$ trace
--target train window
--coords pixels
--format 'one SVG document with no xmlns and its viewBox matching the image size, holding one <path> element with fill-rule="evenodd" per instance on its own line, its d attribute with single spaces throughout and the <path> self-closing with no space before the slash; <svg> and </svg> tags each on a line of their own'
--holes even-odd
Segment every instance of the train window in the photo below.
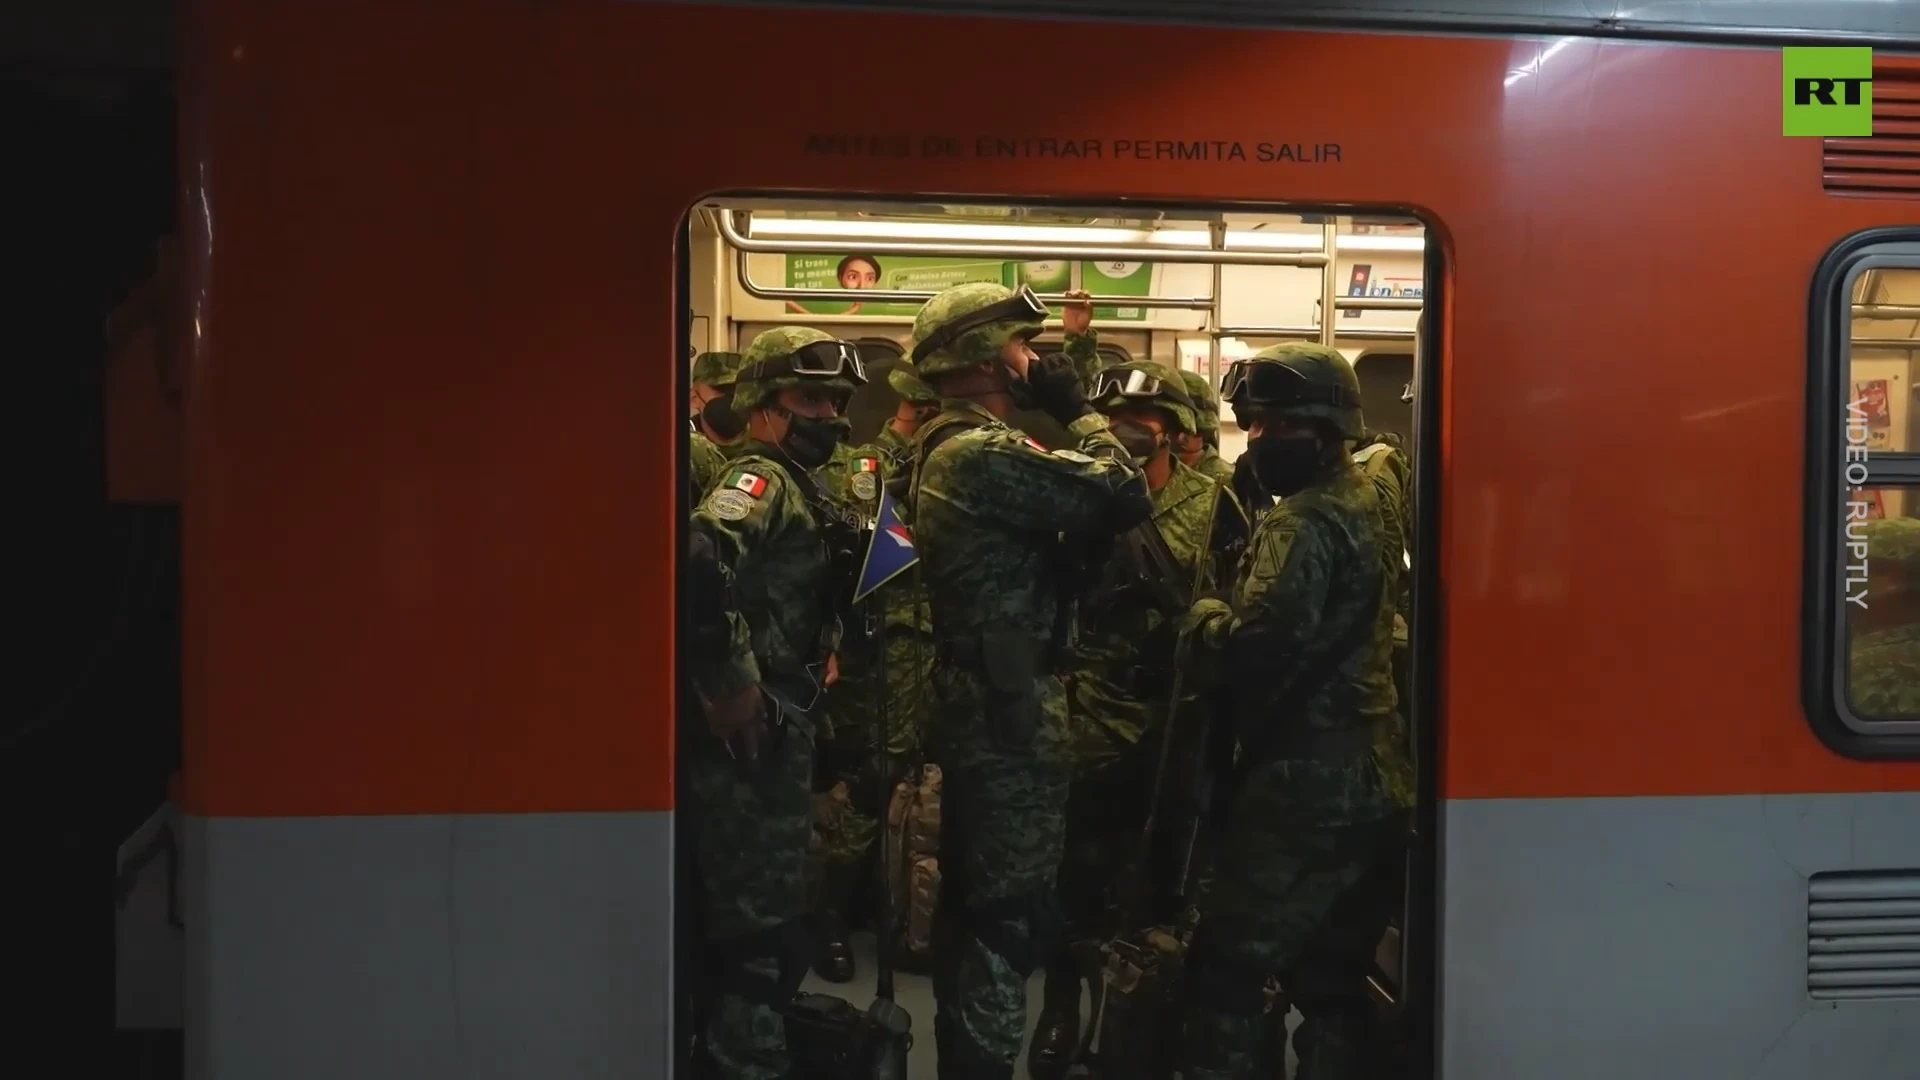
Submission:
<svg viewBox="0 0 1920 1080">
<path fill-rule="evenodd" d="M 1411 353 L 1370 351 L 1360 355 L 1354 362 L 1356 375 L 1361 385 L 1364 418 L 1370 431 L 1396 433 L 1411 446 L 1412 440 L 1412 404 L 1402 400 L 1403 391 L 1413 380 L 1414 359 Z"/>
<path fill-rule="evenodd" d="M 1830 252 L 1816 277 L 1811 321 L 1814 380 L 1810 401 L 1806 658 L 1806 706 L 1815 728 L 1834 749 L 1857 757 L 1920 757 L 1920 396 L 1920 229 L 1875 229 L 1846 239 Z"/>
<path fill-rule="evenodd" d="M 858 445 L 871 440 L 895 413 L 900 396 L 892 389 L 887 377 L 893 365 L 904 354 L 901 345 L 892 339 L 872 336 L 859 336 L 854 338 L 869 376 L 869 382 L 859 390 L 848 404 L 846 414 L 852 426 L 851 445 Z"/>
<path fill-rule="evenodd" d="M 1920 507 L 1914 504 L 1920 488 L 1867 487 L 1848 495 L 1848 525 L 1860 525 L 1847 534 L 1860 536 L 1859 559 L 1847 558 L 1850 593 L 1842 608 L 1845 616 L 1845 682 L 1850 712 L 1862 721 L 1881 723 L 1920 720 Z"/>
</svg>

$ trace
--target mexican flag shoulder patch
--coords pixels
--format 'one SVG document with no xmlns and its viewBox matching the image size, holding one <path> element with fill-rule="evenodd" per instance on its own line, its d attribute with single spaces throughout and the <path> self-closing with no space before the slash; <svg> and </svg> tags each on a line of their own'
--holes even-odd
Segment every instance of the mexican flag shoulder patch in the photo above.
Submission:
<svg viewBox="0 0 1920 1080">
<path fill-rule="evenodd" d="M 757 499 L 765 492 L 768 482 L 766 478 L 748 470 L 735 470 L 725 482 L 724 487 L 742 492 L 749 496 Z"/>
</svg>

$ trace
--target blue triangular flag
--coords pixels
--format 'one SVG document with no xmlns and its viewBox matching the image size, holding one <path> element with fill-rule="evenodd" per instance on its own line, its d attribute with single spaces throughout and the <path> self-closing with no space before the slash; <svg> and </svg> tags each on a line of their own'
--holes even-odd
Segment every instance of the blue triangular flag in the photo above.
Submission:
<svg viewBox="0 0 1920 1080">
<path fill-rule="evenodd" d="M 881 484 L 875 527 L 872 531 L 869 548 L 853 596 L 856 603 L 915 564 L 918 557 L 909 531 L 899 517 L 893 500 L 885 486 Z"/>
</svg>

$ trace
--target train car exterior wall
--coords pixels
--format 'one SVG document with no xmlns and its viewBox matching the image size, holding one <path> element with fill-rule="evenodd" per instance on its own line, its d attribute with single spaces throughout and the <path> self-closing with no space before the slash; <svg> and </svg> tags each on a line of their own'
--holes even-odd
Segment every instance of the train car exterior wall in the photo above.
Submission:
<svg viewBox="0 0 1920 1080">
<path fill-rule="evenodd" d="M 215 1077 L 657 1076 L 670 1064 L 673 583 L 680 418 L 676 239 L 686 207 L 712 192 L 954 193 L 1025 199 L 1357 204 L 1417 211 L 1444 252 L 1438 542 L 1441 904 L 1440 1060 L 1447 1078 L 1898 1076 L 1920 1055 L 1920 1006 L 1810 1001 L 1805 986 L 1806 877 L 1818 871 L 1920 866 L 1920 768 L 1835 755 L 1809 729 L 1798 690 L 1807 292 L 1821 255 L 1849 232 L 1913 219 L 1911 202 L 1835 199 L 1820 190 L 1820 141 L 1780 136 L 1778 52 L 1566 37 L 1513 39 L 1015 22 L 674 5 L 348 3 L 316 7 L 203 0 L 189 21 L 183 157 L 194 331 L 185 423 L 191 1074 Z M 1045 138 L 1095 143 L 1099 155 L 1000 154 Z M 1194 158 L 1159 146 L 1239 147 Z M 842 108 L 844 80 L 870 90 Z"/>
</svg>

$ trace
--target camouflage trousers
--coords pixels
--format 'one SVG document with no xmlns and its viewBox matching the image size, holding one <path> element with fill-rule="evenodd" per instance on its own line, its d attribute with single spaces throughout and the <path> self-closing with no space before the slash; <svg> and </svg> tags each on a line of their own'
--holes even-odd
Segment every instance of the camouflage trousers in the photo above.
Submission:
<svg viewBox="0 0 1920 1080">
<path fill-rule="evenodd" d="M 1114 922 L 1120 882 L 1138 856 L 1141 831 L 1146 822 L 1160 747 L 1160 732 L 1156 728 L 1130 744 L 1111 739 L 1107 753 L 1078 755 L 1067 805 L 1064 850 L 1058 887 L 1067 941 L 1101 940 L 1123 929 Z M 1148 870 L 1152 895 L 1159 897 L 1172 893 L 1165 837 L 1157 835 Z M 1150 909 L 1136 914 L 1155 921 L 1162 912 Z"/>
<path fill-rule="evenodd" d="M 934 924 L 935 1037 L 942 1077 L 995 1076 L 1011 1068 L 1023 1042 L 1027 1020 L 1026 980 L 1056 939 L 1059 920 L 1055 881 L 1063 850 L 1069 771 L 1064 753 L 1065 693 L 1053 676 L 1037 676 L 1022 687 L 994 684 L 975 666 L 945 663 L 934 667 L 935 711 L 931 721 L 932 754 L 943 773 L 941 834 L 942 893 Z"/>
<path fill-rule="evenodd" d="M 1178 924 L 1181 916 L 1167 903 L 1180 895 L 1187 844 L 1202 808 L 1192 805 L 1203 750 L 1189 734 L 1198 730 L 1199 713 L 1182 708 L 1171 747 L 1165 744 L 1167 703 L 1124 700 L 1112 694 L 1111 683 L 1100 683 L 1083 673 L 1075 676 L 1068 688 L 1068 732 L 1073 775 L 1059 888 L 1069 941 L 1101 939 L 1125 928 L 1114 925 L 1118 892 L 1140 855 L 1141 832 L 1152 807 L 1153 790 L 1163 751 L 1167 754 L 1165 786 L 1139 900 L 1144 906 L 1134 914 L 1152 924 Z M 1203 865 L 1197 850 L 1193 865 Z"/>
<path fill-rule="evenodd" d="M 834 867 L 859 864 L 874 848 L 893 786 L 919 754 L 928 696 L 925 673 L 931 657 L 931 644 L 925 635 L 903 626 L 886 632 L 884 668 L 862 665 L 842 671 L 842 677 L 829 692 L 828 705 L 835 724 L 833 737 L 820 748 L 817 787 L 826 792 L 844 784 L 845 793 L 830 820 L 821 822 L 821 857 Z M 880 748 L 883 725 L 885 730 L 885 758 L 890 774 L 882 778 Z"/>
<path fill-rule="evenodd" d="M 703 1042 L 721 1077 L 766 1080 L 786 1075 L 788 1067 L 782 1003 L 802 977 L 807 962 L 801 921 L 805 912 L 805 864 L 808 841 L 813 746 L 811 733 L 788 723 L 771 745 L 763 742 L 760 761 L 752 773 L 728 755 L 723 745 L 696 722 L 681 725 L 680 807 L 687 816 L 698 899 L 705 977 Z"/>
<path fill-rule="evenodd" d="M 1188 1080 L 1250 1077 L 1263 1059 L 1265 984 L 1276 973 L 1303 1019 L 1293 1038 L 1300 1065 L 1295 1080 L 1355 1080 L 1370 1076 L 1370 1055 L 1375 1052 L 1374 1007 L 1364 982 L 1392 908 L 1398 905 L 1407 818 L 1403 812 L 1379 820 L 1331 824 L 1308 815 L 1261 813 L 1289 801 L 1262 799 L 1256 790 L 1237 798 L 1233 817 L 1213 854 L 1212 869 L 1187 962 L 1183 988 L 1182 1074 Z M 1248 787 L 1257 788 L 1262 770 L 1254 770 Z"/>
</svg>

